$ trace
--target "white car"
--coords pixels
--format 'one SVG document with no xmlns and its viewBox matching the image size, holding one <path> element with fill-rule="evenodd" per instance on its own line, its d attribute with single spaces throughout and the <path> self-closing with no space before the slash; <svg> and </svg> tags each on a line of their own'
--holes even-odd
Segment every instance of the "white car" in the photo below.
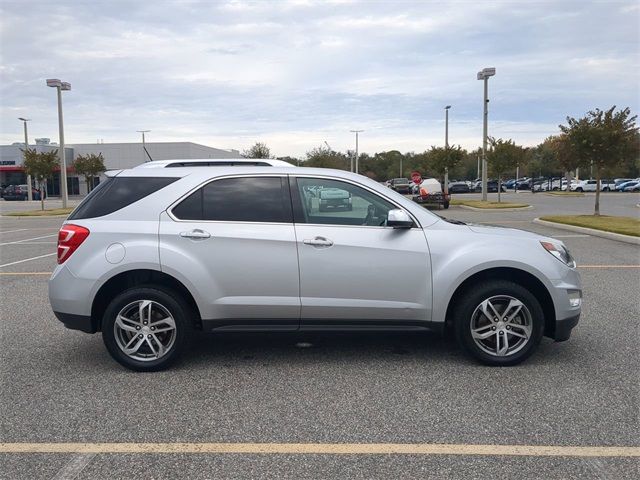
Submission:
<svg viewBox="0 0 640 480">
<path fill-rule="evenodd" d="M 583 180 L 571 185 L 570 190 L 578 192 L 595 192 L 596 188 L 597 180 Z M 615 183 L 608 180 L 601 180 L 601 191 L 607 192 L 615 189 Z"/>
</svg>

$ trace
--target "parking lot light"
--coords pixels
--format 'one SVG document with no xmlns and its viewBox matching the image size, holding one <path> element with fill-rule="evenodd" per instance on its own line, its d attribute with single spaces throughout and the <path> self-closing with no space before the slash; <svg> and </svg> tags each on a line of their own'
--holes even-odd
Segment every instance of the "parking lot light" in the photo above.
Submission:
<svg viewBox="0 0 640 480">
<path fill-rule="evenodd" d="M 62 91 L 67 91 L 71 90 L 71 84 L 67 82 L 63 82 L 58 79 L 47 79 L 46 82 L 47 86 L 57 89 L 58 110 L 59 130 L 59 155 L 61 170 L 61 187 L 62 207 L 66 209 L 68 200 L 67 181 L 64 135 L 62 104 Z"/>
<path fill-rule="evenodd" d="M 447 157 L 447 165 L 449 160 L 449 150 L 448 137 L 449 109 L 451 108 L 451 104 L 444 107 L 445 111 L 445 150 Z M 445 195 L 449 194 L 448 193 L 448 185 L 449 181 L 448 172 L 448 166 L 449 165 L 445 166 L 444 189 Z"/>
<path fill-rule="evenodd" d="M 27 123 L 30 119 L 19 117 L 18 119 L 23 122 L 24 127 L 25 147 L 25 154 L 29 147 L 28 142 L 28 138 Z M 32 201 L 33 197 L 31 185 L 32 185 L 32 179 L 30 173 L 27 176 L 27 184 L 28 186 L 27 191 L 28 201 Z"/>
<path fill-rule="evenodd" d="M 487 163 L 486 156 L 488 133 L 488 81 L 489 77 L 494 76 L 496 72 L 496 68 L 490 67 L 484 69 L 477 73 L 477 80 L 484 80 L 484 100 L 483 123 L 483 136 L 482 159 L 482 200 L 487 201 L 487 181 L 488 177 L 487 172 Z"/>
</svg>

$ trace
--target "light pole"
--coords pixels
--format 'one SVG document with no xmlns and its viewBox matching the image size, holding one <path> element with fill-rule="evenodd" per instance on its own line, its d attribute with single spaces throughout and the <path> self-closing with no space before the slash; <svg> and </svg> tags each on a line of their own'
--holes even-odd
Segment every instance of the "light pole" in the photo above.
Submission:
<svg viewBox="0 0 640 480">
<path fill-rule="evenodd" d="M 145 140 L 145 133 L 147 133 L 151 131 L 149 130 L 140 130 L 136 132 L 143 134 L 142 135 L 143 157 L 145 162 L 147 161 L 147 156 L 149 156 L 148 152 L 146 151 Z"/>
<path fill-rule="evenodd" d="M 484 80 L 484 103 L 483 126 L 483 136 L 482 159 L 482 200 L 487 201 L 487 164 L 486 155 L 488 135 L 488 81 L 489 77 L 494 76 L 496 72 L 495 68 L 485 68 L 477 73 L 477 80 Z"/>
<path fill-rule="evenodd" d="M 20 117 L 19 120 L 23 122 L 24 127 L 25 147 L 25 156 L 29 147 L 28 140 L 27 122 L 31 120 L 29 119 Z M 32 179 L 30 173 L 27 176 L 27 183 L 28 187 L 27 189 L 28 201 L 33 201 L 32 184 Z"/>
<path fill-rule="evenodd" d="M 62 108 L 62 90 L 66 91 L 71 90 L 71 85 L 67 82 L 63 82 L 58 79 L 47 79 L 46 82 L 47 86 L 57 88 L 59 131 L 59 156 L 61 167 L 61 187 L 62 207 L 66 209 L 68 200 L 67 182 L 66 161 L 64 137 L 63 115 Z"/>
<path fill-rule="evenodd" d="M 451 107 L 451 105 L 447 105 L 445 108 L 445 151 L 447 158 L 447 165 L 449 161 L 449 153 L 448 132 L 449 110 Z M 449 194 L 448 193 L 448 185 L 449 181 L 448 172 L 448 166 L 449 165 L 445 166 L 444 189 L 445 195 Z"/>
<path fill-rule="evenodd" d="M 350 130 L 350 132 L 355 133 L 356 146 L 355 151 L 355 173 L 359 173 L 359 164 L 358 143 L 358 139 L 359 133 L 363 132 L 365 130 Z M 353 173 L 354 169 L 353 161 L 352 159 L 351 170 Z"/>
</svg>

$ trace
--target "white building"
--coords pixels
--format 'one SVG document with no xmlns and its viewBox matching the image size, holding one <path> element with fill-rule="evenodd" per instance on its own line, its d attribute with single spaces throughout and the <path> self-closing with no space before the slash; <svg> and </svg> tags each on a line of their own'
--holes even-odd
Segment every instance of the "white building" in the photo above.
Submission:
<svg viewBox="0 0 640 480">
<path fill-rule="evenodd" d="M 154 160 L 210 158 L 240 158 L 240 152 L 236 150 L 227 150 L 210 147 L 190 142 L 145 142 L 147 154 L 140 143 L 106 143 L 84 144 L 66 144 L 65 149 L 65 157 L 68 169 L 68 189 L 69 195 L 86 195 L 87 189 L 84 178 L 76 175 L 73 169 L 73 162 L 78 155 L 103 154 L 105 166 L 108 170 L 130 168 L 150 160 L 149 157 Z M 11 145 L 0 145 L 0 186 L 5 187 L 12 184 L 26 184 L 26 176 L 22 167 L 24 143 L 15 143 Z M 56 171 L 47 186 L 48 195 L 59 196 L 60 184 L 60 172 Z M 29 146 L 40 152 L 58 149 L 58 145 L 49 143 L 48 139 L 37 139 L 36 144 Z"/>
</svg>

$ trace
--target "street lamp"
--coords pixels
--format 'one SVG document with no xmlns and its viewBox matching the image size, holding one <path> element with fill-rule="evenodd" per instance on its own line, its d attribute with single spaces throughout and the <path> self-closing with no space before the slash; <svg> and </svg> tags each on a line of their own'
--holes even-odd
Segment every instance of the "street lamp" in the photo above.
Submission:
<svg viewBox="0 0 640 480">
<path fill-rule="evenodd" d="M 483 136 L 482 159 L 482 200 L 487 201 L 487 164 L 486 155 L 488 135 L 488 81 L 489 77 L 494 76 L 496 72 L 496 68 L 485 68 L 477 73 L 477 80 L 484 80 L 484 104 L 483 127 Z"/>
<path fill-rule="evenodd" d="M 448 132 L 448 127 L 449 109 L 451 108 L 451 104 L 444 107 L 445 111 L 445 151 L 447 158 L 447 165 L 449 160 L 449 155 Z M 445 195 L 449 194 L 448 193 L 448 185 L 449 181 L 448 172 L 448 164 L 445 168 L 444 189 Z"/>
<path fill-rule="evenodd" d="M 25 148 L 25 156 L 28 149 L 28 142 L 27 123 L 30 119 L 19 117 L 18 119 L 23 122 L 24 126 Z M 32 179 L 30 173 L 27 176 L 27 183 L 28 187 L 27 189 L 28 201 L 33 201 L 32 184 Z"/>
<path fill-rule="evenodd" d="M 63 117 L 62 108 L 62 91 L 66 91 L 71 90 L 71 85 L 67 82 L 63 82 L 58 79 L 47 79 L 46 83 L 48 87 L 52 87 L 57 89 L 58 110 L 59 130 L 59 155 L 61 167 L 61 185 L 62 207 L 66 209 L 68 199 L 67 182 L 66 161 L 64 137 Z"/>
<path fill-rule="evenodd" d="M 356 146 L 355 151 L 355 173 L 359 173 L 359 165 L 358 144 L 358 137 L 359 133 L 363 132 L 365 130 L 350 130 L 350 132 L 355 133 Z M 354 169 L 353 160 L 352 158 L 351 166 L 351 170 L 353 173 Z"/>
</svg>

